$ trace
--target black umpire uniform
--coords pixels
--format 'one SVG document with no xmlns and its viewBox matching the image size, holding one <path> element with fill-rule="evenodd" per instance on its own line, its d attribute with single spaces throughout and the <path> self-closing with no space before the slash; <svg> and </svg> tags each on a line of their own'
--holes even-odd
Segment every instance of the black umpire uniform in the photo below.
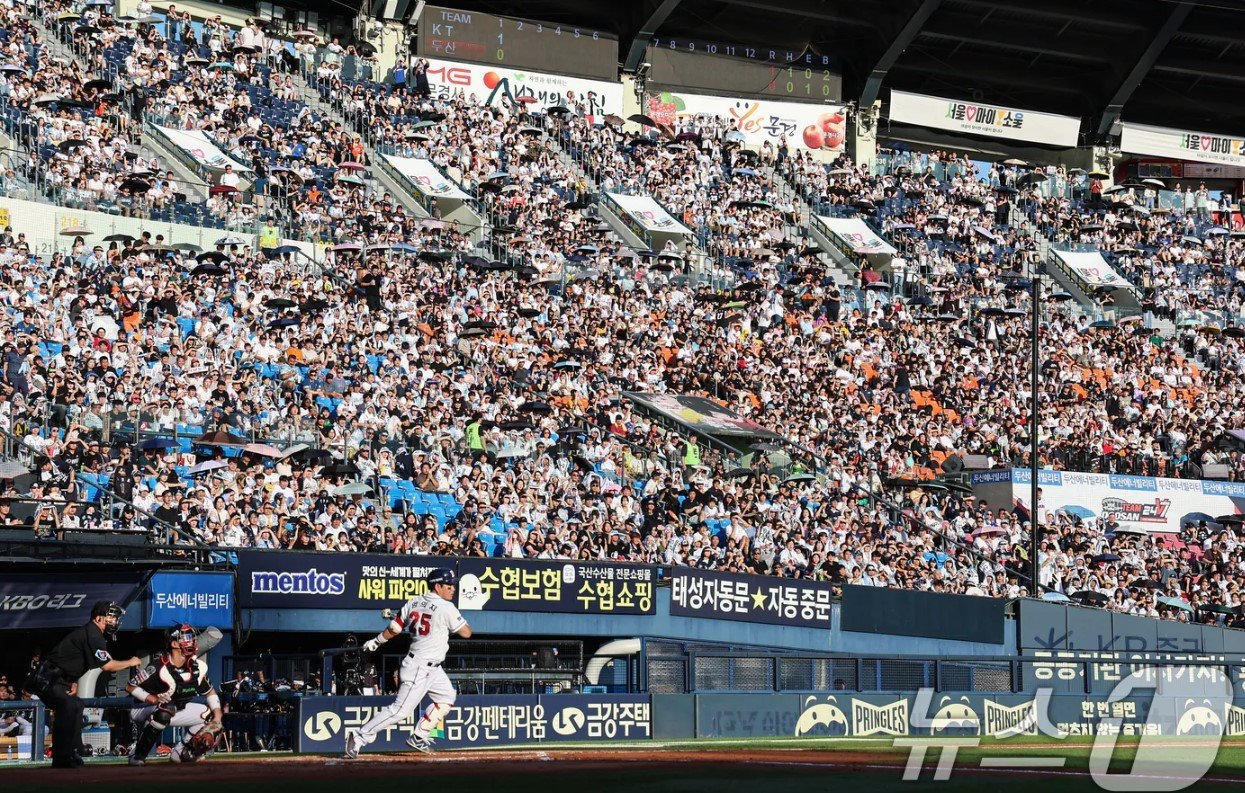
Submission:
<svg viewBox="0 0 1245 793">
<path fill-rule="evenodd" d="M 48 653 L 37 670 L 29 687 L 31 691 L 39 696 L 55 714 L 52 730 L 52 767 L 67 768 L 81 765 L 83 761 L 79 755 L 82 739 L 81 735 L 84 704 L 71 690 L 78 679 L 91 669 L 104 667 L 110 663 L 117 668 L 134 665 L 130 663 L 114 661 L 107 648 L 107 641 L 115 637 L 115 622 L 125 611 L 112 601 L 99 601 L 94 604 L 91 614 L 92 620 L 69 634 Z M 102 627 L 95 621 L 99 617 L 104 617 L 106 627 Z"/>
</svg>

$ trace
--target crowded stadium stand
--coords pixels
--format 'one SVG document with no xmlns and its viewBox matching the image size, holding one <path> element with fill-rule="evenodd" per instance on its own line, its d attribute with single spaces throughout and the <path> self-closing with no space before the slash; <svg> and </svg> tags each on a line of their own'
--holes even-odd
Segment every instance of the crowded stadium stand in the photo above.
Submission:
<svg viewBox="0 0 1245 793">
<path fill-rule="evenodd" d="M 1219 515 L 1181 506 L 1182 487 L 1245 477 L 1244 233 L 1236 200 L 1242 175 L 1155 179 L 1110 142 L 1121 119 L 1173 124 L 1179 108 L 1154 98 L 1181 75 L 1178 58 L 1213 25 L 1215 10 L 1200 8 L 1169 31 L 1157 11 L 1140 26 L 1172 40 L 1168 62 L 1123 64 L 1149 75 L 1123 98 L 1068 97 L 1067 60 L 1104 58 L 1108 12 L 1042 50 L 969 75 L 971 54 L 1018 44 L 973 40 L 958 23 L 980 0 L 959 0 L 918 16 L 902 57 L 855 39 L 836 55 L 843 92 L 806 107 L 810 125 L 787 124 L 785 101 L 768 124 L 740 118 L 759 86 L 741 85 L 710 111 L 697 110 L 696 83 L 644 87 L 655 33 L 617 50 L 627 88 L 553 76 L 535 90 L 497 64 L 454 65 L 453 50 L 395 51 L 283 21 L 157 4 L 35 0 L 2 8 L 0 197 L 38 203 L 61 219 L 51 232 L 24 227 L 15 208 L 0 238 L 4 292 L 0 543 L 14 555 L 135 555 L 231 566 L 239 549 L 612 561 L 1000 598 L 1067 598 L 1128 614 L 1236 626 L 1245 553 L 1235 499 Z M 1127 509 L 1033 507 L 1026 488 L 988 499 L 981 474 L 1036 471 L 1178 482 L 1163 529 L 1131 531 Z M 1070 140 L 1012 137 L 902 115 L 873 81 L 877 71 L 898 88 L 1053 110 L 1075 117 Z M 1216 101 L 1212 117 L 1181 122 L 1210 129 L 1242 127 L 1241 110 Z M 834 10 L 846 26 L 869 26 L 865 8 Z M 938 65 L 935 44 L 953 39 L 966 49 Z M 870 2 L 884 28 L 903 16 Z M 773 62 L 745 66 L 786 81 Z M 686 8 L 667 22 L 688 29 Z M 773 11 L 799 21 L 804 7 Z"/>
</svg>

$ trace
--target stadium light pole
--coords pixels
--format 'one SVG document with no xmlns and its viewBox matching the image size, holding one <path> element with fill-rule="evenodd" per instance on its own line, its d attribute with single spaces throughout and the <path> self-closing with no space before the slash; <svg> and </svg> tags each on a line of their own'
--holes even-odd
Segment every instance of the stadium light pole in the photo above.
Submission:
<svg viewBox="0 0 1245 793">
<path fill-rule="evenodd" d="M 1040 598 L 1039 557 L 1039 474 L 1040 470 L 1039 455 L 1039 391 L 1040 365 L 1040 338 L 1039 334 L 1041 298 L 1041 288 L 1040 269 L 1034 268 L 1031 280 L 1031 404 L 1030 467 L 1031 486 L 1030 501 L 1030 545 L 1031 597 Z"/>
</svg>

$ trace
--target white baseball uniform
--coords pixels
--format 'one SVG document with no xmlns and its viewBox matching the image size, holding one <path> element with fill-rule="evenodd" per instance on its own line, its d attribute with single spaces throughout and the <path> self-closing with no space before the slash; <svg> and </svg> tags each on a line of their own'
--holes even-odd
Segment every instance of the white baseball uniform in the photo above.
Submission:
<svg viewBox="0 0 1245 793">
<path fill-rule="evenodd" d="M 411 638 L 411 646 L 400 667 L 398 692 L 394 703 L 380 711 L 358 731 L 358 742 L 360 747 L 370 744 L 379 732 L 403 721 L 418 707 L 427 693 L 433 702 L 428 711 L 446 712 L 455 701 L 457 692 L 441 665 L 449 649 L 449 635 L 456 632 L 466 625 L 466 621 L 456 607 L 433 592 L 408 600 L 397 616 L 390 622 L 389 630 L 396 633 L 407 632 Z M 416 726 L 415 735 L 425 739 L 434 726 L 427 713 Z"/>
</svg>

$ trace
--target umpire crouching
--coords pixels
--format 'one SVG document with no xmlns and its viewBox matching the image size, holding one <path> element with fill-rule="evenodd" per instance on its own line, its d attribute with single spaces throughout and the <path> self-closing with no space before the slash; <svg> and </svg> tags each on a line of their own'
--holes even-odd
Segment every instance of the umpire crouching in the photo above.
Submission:
<svg viewBox="0 0 1245 793">
<path fill-rule="evenodd" d="M 142 662 L 136 656 L 126 660 L 113 659 L 107 648 L 107 641 L 115 639 L 118 623 L 125 610 L 112 601 L 98 601 L 93 605 L 89 622 L 69 634 L 47 655 L 36 671 L 28 687 L 31 692 L 37 695 L 56 713 L 52 729 L 53 768 L 72 768 L 82 765 L 83 761 L 79 754 L 84 704 L 77 694 L 77 680 L 90 669 L 99 668 L 108 673 L 139 666 Z"/>
</svg>

